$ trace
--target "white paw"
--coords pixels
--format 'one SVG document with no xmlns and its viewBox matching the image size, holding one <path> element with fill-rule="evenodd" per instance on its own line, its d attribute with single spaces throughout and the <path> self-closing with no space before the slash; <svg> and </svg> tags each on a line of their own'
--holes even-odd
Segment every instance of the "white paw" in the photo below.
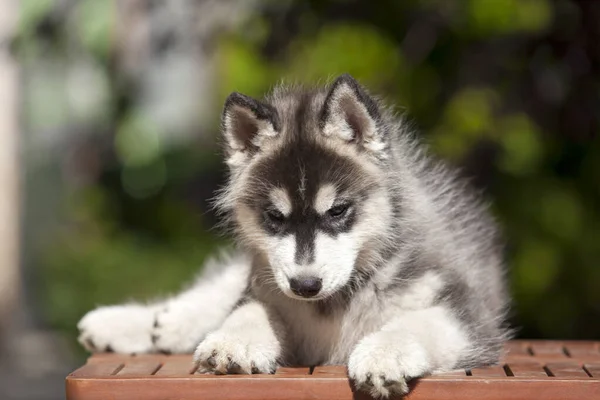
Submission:
<svg viewBox="0 0 600 400">
<path fill-rule="evenodd" d="M 158 311 L 156 314 L 152 339 L 157 351 L 165 353 L 192 353 L 198 344 L 204 337 L 209 332 L 217 328 L 222 321 L 221 319 L 217 318 L 202 310 L 202 305 L 185 301 L 171 301 Z"/>
<path fill-rule="evenodd" d="M 247 331 L 229 331 L 222 329 L 208 335 L 204 341 L 198 346 L 194 355 L 194 360 L 199 366 L 199 371 L 207 373 L 224 374 L 243 374 L 266 373 L 274 373 L 277 365 L 277 359 L 280 351 L 280 347 L 278 342 Z"/>
<path fill-rule="evenodd" d="M 131 304 L 101 307 L 86 314 L 77 325 L 80 332 L 78 340 L 86 349 L 92 352 L 113 352 L 131 354 L 149 353 L 154 349 L 151 338 L 154 321 L 155 311 L 150 307 L 142 305 Z"/>
<path fill-rule="evenodd" d="M 426 351 L 416 340 L 404 340 L 389 332 L 377 332 L 361 340 L 351 354 L 348 363 L 348 370 L 349 376 L 359 390 L 366 392 L 376 398 L 386 398 L 392 395 L 404 395 L 409 392 L 408 382 L 412 379 L 426 374 L 430 369 Z"/>
</svg>

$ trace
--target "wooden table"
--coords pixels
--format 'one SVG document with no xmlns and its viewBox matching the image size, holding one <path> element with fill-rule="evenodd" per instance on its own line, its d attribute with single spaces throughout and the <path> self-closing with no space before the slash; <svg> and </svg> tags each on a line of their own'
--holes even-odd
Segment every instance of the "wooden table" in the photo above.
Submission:
<svg viewBox="0 0 600 400">
<path fill-rule="evenodd" d="M 220 376 L 196 374 L 189 355 L 150 355 L 128 356 L 109 354 L 99 354 L 89 358 L 87 363 L 66 378 L 67 400 L 199 400 L 259 400 L 326 399 L 331 400 L 368 399 L 366 395 L 354 393 L 343 366 L 332 366 L 309 368 L 280 368 L 275 375 L 228 375 Z M 500 366 L 440 374 L 420 379 L 412 383 L 414 388 L 407 399 L 464 400 L 530 400 L 535 399 L 554 400 L 600 400 L 600 342 L 554 341 L 512 341 L 506 345 L 506 353 Z"/>
</svg>

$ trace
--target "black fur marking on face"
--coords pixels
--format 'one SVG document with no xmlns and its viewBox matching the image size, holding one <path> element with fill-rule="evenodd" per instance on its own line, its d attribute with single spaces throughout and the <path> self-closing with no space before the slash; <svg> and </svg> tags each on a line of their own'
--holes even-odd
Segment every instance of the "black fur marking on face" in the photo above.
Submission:
<svg viewBox="0 0 600 400">
<path fill-rule="evenodd" d="M 306 133 L 305 131 L 307 122 L 310 120 L 310 108 L 311 96 L 308 92 L 304 92 L 300 97 L 298 105 L 294 117 L 294 137 L 299 138 L 305 137 Z"/>
<path fill-rule="evenodd" d="M 314 212 L 310 212 L 302 222 L 299 217 L 296 225 L 289 230 L 295 234 L 296 242 L 296 247 L 295 262 L 300 265 L 305 264 L 309 264 L 313 262 L 315 257 L 315 249 L 316 231 L 318 222 Z"/>
<path fill-rule="evenodd" d="M 272 235 L 281 236 L 294 235 L 297 247 L 296 263 L 310 263 L 314 260 L 315 240 L 318 231 L 333 237 L 351 230 L 357 219 L 361 202 L 373 185 L 373 181 L 356 162 L 321 146 L 309 139 L 305 139 L 306 135 L 300 132 L 295 140 L 256 165 L 251 173 L 255 180 L 261 184 L 249 185 L 249 192 L 244 201 L 263 215 L 261 222 L 265 231 Z M 314 208 L 314 202 L 319 190 L 326 184 L 334 184 L 339 194 L 343 194 L 344 201 L 352 205 L 342 216 L 319 215 Z M 272 219 L 264 216 L 264 212 L 274 207 L 270 201 L 270 191 L 276 188 L 283 188 L 290 197 L 292 211 L 284 220 L 273 223 Z M 303 126 L 297 125 L 298 130 Z M 302 185 L 302 192 L 298 189 Z M 299 113 L 303 112 L 301 107 Z"/>
</svg>

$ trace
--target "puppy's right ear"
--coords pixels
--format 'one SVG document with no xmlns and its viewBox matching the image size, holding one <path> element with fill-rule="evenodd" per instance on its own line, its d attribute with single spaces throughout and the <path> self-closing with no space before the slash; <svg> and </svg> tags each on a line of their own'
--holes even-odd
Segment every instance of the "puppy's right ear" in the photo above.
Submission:
<svg viewBox="0 0 600 400">
<path fill-rule="evenodd" d="M 273 106 L 263 103 L 248 96 L 235 92 L 227 97 L 222 116 L 222 130 L 225 141 L 227 163 L 231 166 L 238 166 L 242 165 L 258 152 L 265 141 L 278 135 L 280 131 L 280 125 L 277 111 Z"/>
</svg>

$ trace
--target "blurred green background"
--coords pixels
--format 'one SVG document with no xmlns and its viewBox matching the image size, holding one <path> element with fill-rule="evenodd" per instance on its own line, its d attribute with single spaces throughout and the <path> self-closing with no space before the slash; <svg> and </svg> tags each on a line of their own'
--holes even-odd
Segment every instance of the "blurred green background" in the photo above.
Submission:
<svg viewBox="0 0 600 400">
<path fill-rule="evenodd" d="M 600 338 L 600 142 L 597 135 L 600 115 L 600 2 L 535 0 L 225 1 L 78 1 L 22 0 L 20 25 L 13 46 L 22 68 L 22 133 L 25 170 L 24 258 L 27 295 L 41 321 L 68 334 L 75 348 L 76 321 L 95 305 L 149 298 L 175 291 L 195 274 L 205 258 L 228 241 L 211 229 L 216 220 L 207 202 L 225 176 L 217 145 L 220 107 L 228 93 L 235 90 L 258 97 L 281 80 L 316 83 L 348 71 L 407 115 L 436 153 L 462 168 L 491 199 L 508 241 L 509 276 L 514 297 L 513 322 L 522 338 Z"/>
</svg>

